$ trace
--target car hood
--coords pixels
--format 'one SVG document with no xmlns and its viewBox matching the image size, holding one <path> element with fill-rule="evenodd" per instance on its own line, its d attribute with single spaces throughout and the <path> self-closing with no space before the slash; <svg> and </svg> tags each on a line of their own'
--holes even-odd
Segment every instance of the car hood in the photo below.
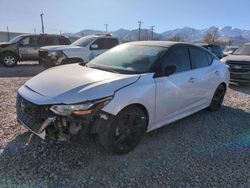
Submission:
<svg viewBox="0 0 250 188">
<path fill-rule="evenodd" d="M 6 42 L 0 42 L 0 45 L 7 45 L 12 43 Z"/>
<path fill-rule="evenodd" d="M 49 69 L 41 73 L 34 77 L 26 83 L 24 87 L 28 88 L 31 91 L 40 95 L 44 98 L 48 98 L 51 103 L 62 103 L 69 104 L 82 102 L 96 99 L 110 96 L 114 95 L 115 91 L 119 90 L 121 88 L 131 84 L 135 82 L 139 79 L 140 75 L 131 75 L 119 74 L 100 70 L 86 67 L 78 64 L 73 64 L 71 65 L 64 65 Z M 37 102 L 33 100 L 36 104 L 41 102 Z M 45 104 L 47 100 L 43 100 Z M 27 100 L 29 97 L 27 95 Z"/>
<path fill-rule="evenodd" d="M 250 55 L 230 55 L 224 58 L 226 59 L 224 60 L 229 61 L 249 61 L 250 63 Z"/>
<path fill-rule="evenodd" d="M 68 49 L 74 49 L 83 48 L 78 46 L 63 45 L 55 45 L 53 46 L 45 46 L 40 48 L 40 50 L 55 51 L 63 50 Z"/>
<path fill-rule="evenodd" d="M 11 45 L 11 43 L 7 42 L 1 42 L 0 45 L 0 47 L 5 47 Z"/>
</svg>

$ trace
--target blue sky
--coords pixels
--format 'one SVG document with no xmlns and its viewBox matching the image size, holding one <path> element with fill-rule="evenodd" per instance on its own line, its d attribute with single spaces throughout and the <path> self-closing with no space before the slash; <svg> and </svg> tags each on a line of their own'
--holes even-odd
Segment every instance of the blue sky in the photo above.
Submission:
<svg viewBox="0 0 250 188">
<path fill-rule="evenodd" d="M 43 12 L 44 16 L 45 31 L 49 33 L 70 32 L 77 32 L 83 29 L 90 29 L 105 30 L 104 24 L 109 23 L 109 30 L 116 30 L 120 28 L 133 29 L 137 28 L 137 21 L 141 20 L 145 23 L 141 26 L 148 29 L 151 25 L 155 25 L 156 32 L 162 32 L 171 29 L 180 28 L 186 26 L 202 29 L 211 26 L 216 26 L 221 27 L 229 25 L 243 29 L 250 29 L 250 0 L 162 0 L 38 0 L 0 0 L 0 30 L 6 30 L 6 26 L 9 26 L 10 31 L 34 32 L 35 27 L 37 32 L 41 32 L 40 13 Z"/>
</svg>

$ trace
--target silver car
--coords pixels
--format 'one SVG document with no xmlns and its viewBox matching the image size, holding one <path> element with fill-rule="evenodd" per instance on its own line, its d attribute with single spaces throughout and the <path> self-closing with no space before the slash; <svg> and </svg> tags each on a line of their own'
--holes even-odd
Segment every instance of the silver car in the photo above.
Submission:
<svg viewBox="0 0 250 188">
<path fill-rule="evenodd" d="M 28 129 L 42 138 L 49 137 L 61 140 L 69 140 L 86 131 L 97 136 L 102 146 L 112 152 L 119 154 L 127 153 L 136 147 L 145 133 L 158 128 L 206 108 L 215 111 L 220 109 L 229 83 L 229 73 L 228 66 L 218 60 L 212 53 L 205 49 L 191 44 L 168 42 L 149 42 L 134 42 L 120 45 L 104 53 L 86 64 L 72 64 L 49 69 L 34 77 L 18 90 L 16 108 L 18 120 Z"/>
</svg>

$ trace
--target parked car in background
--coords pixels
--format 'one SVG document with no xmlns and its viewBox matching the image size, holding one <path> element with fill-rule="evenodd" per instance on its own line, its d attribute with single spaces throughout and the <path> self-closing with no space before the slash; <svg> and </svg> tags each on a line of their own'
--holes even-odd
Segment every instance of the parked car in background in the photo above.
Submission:
<svg viewBox="0 0 250 188">
<path fill-rule="evenodd" d="M 103 147 L 112 152 L 119 154 L 127 153 L 136 147 L 145 133 L 158 128 L 206 108 L 212 111 L 220 110 L 229 82 L 229 74 L 228 66 L 220 62 L 218 58 L 206 49 L 190 44 L 161 41 L 143 41 L 127 43 L 117 46 L 97 57 L 85 65 L 81 63 L 61 66 L 44 71 L 27 82 L 18 90 L 16 108 L 17 116 L 22 125 L 43 139 L 46 135 L 61 140 L 67 140 L 80 134 L 83 130 L 88 130 L 88 133 L 95 134 Z"/>
<path fill-rule="evenodd" d="M 223 53 L 226 55 L 229 55 L 234 53 L 239 47 L 240 46 L 228 46 L 224 49 Z"/>
<path fill-rule="evenodd" d="M 8 42 L 4 43 L 0 43 L 0 61 L 6 66 L 11 67 L 16 65 L 18 61 L 22 61 L 39 60 L 38 55 L 39 48 L 43 46 L 56 45 L 68 45 L 71 43 L 69 39 L 63 36 L 59 35 L 44 34 L 38 35 L 24 34 L 26 35 L 21 35 L 14 38 Z"/>
<path fill-rule="evenodd" d="M 221 46 L 214 44 L 200 44 L 201 46 L 207 49 L 213 53 L 214 54 L 220 59 L 226 56 L 224 55 L 226 54 L 224 54 L 222 49 Z"/>
<path fill-rule="evenodd" d="M 233 54 L 227 56 L 222 59 L 223 62 L 230 66 L 231 72 L 231 81 L 234 82 L 241 84 L 250 84 L 250 43 L 246 44 L 237 49 Z"/>
<path fill-rule="evenodd" d="M 110 49 L 119 44 L 119 40 L 111 35 L 112 34 L 95 34 L 97 35 L 92 35 L 84 37 L 81 38 L 70 45 L 66 46 L 60 46 L 44 47 L 39 50 L 39 54 L 40 62 L 47 68 L 58 65 L 74 63 L 81 62 L 87 62 L 91 60 L 95 57 Z"/>
</svg>

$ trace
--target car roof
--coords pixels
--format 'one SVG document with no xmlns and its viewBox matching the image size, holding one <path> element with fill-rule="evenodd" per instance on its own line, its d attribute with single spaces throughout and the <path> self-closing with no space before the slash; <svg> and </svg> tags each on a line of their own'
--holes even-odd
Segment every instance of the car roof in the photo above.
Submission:
<svg viewBox="0 0 250 188">
<path fill-rule="evenodd" d="M 198 46 L 190 43 L 181 42 L 167 41 L 136 41 L 132 42 L 129 42 L 124 44 L 137 45 L 153 46 L 164 47 L 168 48 L 172 46 L 177 45 L 184 44 L 182 45 L 196 46 L 196 47 Z"/>
<path fill-rule="evenodd" d="M 195 45 L 204 46 L 220 46 L 216 44 L 212 44 L 202 43 L 198 43 Z"/>
<path fill-rule="evenodd" d="M 22 34 L 18 36 L 20 36 L 26 37 L 27 36 L 48 36 L 61 37 L 66 37 L 67 39 L 67 37 L 63 35 L 51 34 Z"/>
</svg>

